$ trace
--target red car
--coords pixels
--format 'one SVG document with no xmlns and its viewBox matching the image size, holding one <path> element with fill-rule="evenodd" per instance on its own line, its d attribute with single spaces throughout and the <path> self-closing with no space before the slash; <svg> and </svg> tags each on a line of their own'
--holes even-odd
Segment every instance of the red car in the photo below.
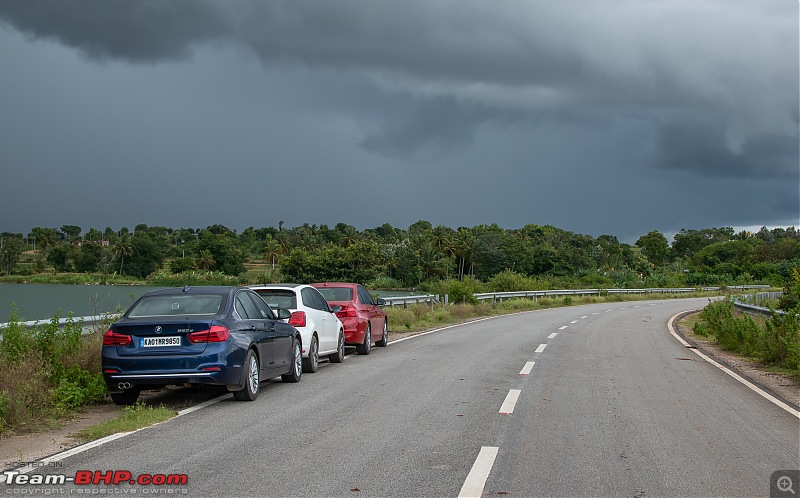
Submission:
<svg viewBox="0 0 800 498">
<path fill-rule="evenodd" d="M 343 309 L 336 313 L 343 325 L 346 344 L 355 346 L 359 355 L 369 355 L 373 342 L 377 347 L 385 347 L 388 343 L 388 333 L 386 313 L 379 306 L 385 304 L 384 299 L 377 299 L 377 304 L 363 285 L 352 283 L 330 282 L 328 283 L 316 283 L 310 284 L 319 290 L 331 306 L 338 305 Z M 376 334 L 380 334 L 378 340 L 374 340 Z"/>
</svg>

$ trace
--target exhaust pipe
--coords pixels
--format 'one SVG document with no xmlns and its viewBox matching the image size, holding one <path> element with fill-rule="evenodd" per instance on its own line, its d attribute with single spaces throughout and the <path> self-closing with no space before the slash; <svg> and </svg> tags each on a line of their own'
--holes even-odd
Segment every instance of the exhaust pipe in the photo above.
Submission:
<svg viewBox="0 0 800 498">
<path fill-rule="evenodd" d="M 131 388 L 132 386 L 132 384 L 128 382 L 121 382 L 118 384 L 118 388 L 122 390 L 126 390 Z"/>
</svg>

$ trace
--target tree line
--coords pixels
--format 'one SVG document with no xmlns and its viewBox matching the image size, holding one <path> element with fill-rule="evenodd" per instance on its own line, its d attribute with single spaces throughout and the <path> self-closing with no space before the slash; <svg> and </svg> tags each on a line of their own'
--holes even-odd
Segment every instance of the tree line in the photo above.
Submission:
<svg viewBox="0 0 800 498">
<path fill-rule="evenodd" d="M 370 282 L 381 288 L 422 288 L 434 281 L 471 279 L 485 283 L 507 272 L 533 280 L 537 286 L 648 287 L 719 285 L 759 282 L 781 286 L 800 263 L 800 234 L 794 227 L 736 233 L 732 227 L 680 230 L 670 243 L 663 234 L 655 230 L 641 236 L 634 245 L 622 243 L 613 235 L 590 236 L 571 232 L 547 225 L 530 224 L 518 229 L 504 229 L 496 224 L 451 228 L 421 220 L 403 229 L 386 224 L 361 231 L 342 222 L 334 226 L 305 224 L 290 228 L 279 222 L 278 227 L 246 228 L 241 233 L 219 224 L 203 228 L 172 228 L 144 225 L 116 230 L 64 225 L 59 228 L 33 227 L 28 234 L 0 232 L 0 264 L 5 275 L 29 275 L 48 272 L 105 273 L 147 279 L 157 272 L 183 273 L 192 271 L 215 272 L 239 278 L 241 283 L 266 280 L 304 282 L 331 280 Z"/>
</svg>

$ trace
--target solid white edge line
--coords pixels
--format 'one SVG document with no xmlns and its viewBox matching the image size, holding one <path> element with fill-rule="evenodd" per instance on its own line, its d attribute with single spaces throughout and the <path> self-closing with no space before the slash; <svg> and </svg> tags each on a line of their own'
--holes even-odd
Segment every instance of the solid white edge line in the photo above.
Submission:
<svg viewBox="0 0 800 498">
<path fill-rule="evenodd" d="M 177 412 L 177 416 L 182 416 L 212 405 L 217 403 L 232 396 L 232 393 L 227 393 L 197 405 L 186 408 Z"/>
<path fill-rule="evenodd" d="M 543 352 L 547 345 L 548 344 L 540 344 L 535 351 L 535 353 L 539 353 Z"/>
<path fill-rule="evenodd" d="M 493 466 L 499 450 L 499 447 L 493 447 L 483 446 L 480 451 L 458 495 L 459 498 L 479 498 L 482 496 L 484 487 Z"/>
<path fill-rule="evenodd" d="M 26 474 L 32 470 L 40 468 L 48 463 L 57 462 L 74 455 L 102 445 L 106 443 L 126 436 L 144 429 L 144 427 L 133 431 L 117 433 L 92 441 L 76 447 L 36 461 L 26 466 L 13 469 L 8 469 L 22 474 Z M 0 476 L 0 483 L 5 482 L 5 476 Z"/>
<path fill-rule="evenodd" d="M 467 322 L 452 325 L 424 332 L 410 336 L 394 340 L 389 342 L 388 344 L 394 344 L 415 338 L 441 331 L 453 328 L 472 324 L 498 317 L 492 316 L 478 319 Z M 532 311 L 521 312 L 524 313 L 529 313 L 535 311 L 541 311 L 539 310 L 530 310 Z M 507 315 L 501 315 L 504 316 L 508 316 L 513 314 L 509 314 Z"/>
<path fill-rule="evenodd" d="M 38 460 L 34 463 L 37 465 L 29 465 L 12 470 L 24 475 L 34 469 L 41 468 L 41 464 L 57 462 L 69 457 L 118 439 L 159 424 L 148 426 L 132 431 L 116 433 L 84 444 Z M 227 393 L 197 405 L 178 411 L 175 416 L 167 421 L 201 409 L 219 402 L 230 397 L 232 395 Z M 5 476 L 0 475 L 0 483 L 5 483 Z"/>
<path fill-rule="evenodd" d="M 113 434 L 96 440 L 36 461 L 35 464 L 55 462 L 123 437 L 147 428 L 147 427 L 132 431 Z M 389 342 L 388 344 L 392 344 L 447 329 L 479 322 L 496 317 L 491 317 L 486 317 L 425 332 L 404 338 Z M 195 406 L 179 411 L 174 418 L 205 408 L 225 399 L 230 395 L 225 394 L 218 397 Z M 34 469 L 39 467 L 39 465 L 30 465 L 13 470 L 23 474 L 29 472 Z M 532 310 L 523 312 L 510 314 L 504 316 L 540 311 L 542 310 Z M 0 475 L 0 483 L 5 483 L 5 476 Z M 348 354 L 345 358 L 352 356 Z"/>
<path fill-rule="evenodd" d="M 687 312 L 682 312 L 671 317 L 667 324 L 670 333 L 682 344 L 702 358 L 713 365 L 719 368 L 724 372 L 749 388 L 764 398 L 788 412 L 792 415 L 800 419 L 800 412 L 774 396 L 739 375 L 706 355 L 691 345 L 676 333 L 673 324 L 674 320 L 680 315 Z M 699 308 L 694 310 L 687 310 L 690 312 L 699 311 Z"/>
<path fill-rule="evenodd" d="M 535 364 L 536 363 L 532 361 L 528 361 L 523 368 L 519 373 L 519 375 L 527 375 L 531 373 L 532 369 Z"/>
<path fill-rule="evenodd" d="M 507 395 L 499 410 L 499 414 L 507 415 L 513 413 L 516 404 L 521 393 L 521 390 L 517 389 L 511 389 Z"/>
<path fill-rule="evenodd" d="M 552 339 L 556 337 L 558 334 L 558 332 L 553 332 L 555 333 L 551 333 L 547 338 L 549 339 Z"/>
</svg>

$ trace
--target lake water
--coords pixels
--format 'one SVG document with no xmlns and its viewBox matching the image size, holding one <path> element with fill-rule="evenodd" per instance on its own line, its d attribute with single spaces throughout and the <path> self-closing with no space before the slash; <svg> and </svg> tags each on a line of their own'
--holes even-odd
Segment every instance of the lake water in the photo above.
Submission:
<svg viewBox="0 0 800 498">
<path fill-rule="evenodd" d="M 18 321 L 51 319 L 57 311 L 62 319 L 70 312 L 75 316 L 92 316 L 99 313 L 114 311 L 118 306 L 125 310 L 142 294 L 161 287 L 135 286 L 73 285 L 49 284 L 0 284 L 0 323 L 5 323 L 9 321 L 12 305 L 15 304 L 18 310 Z M 379 291 L 379 295 L 387 297 L 409 295 L 413 293 L 389 291 Z"/>
<path fill-rule="evenodd" d="M 119 306 L 125 310 L 139 297 L 144 293 L 160 287 L 131 286 L 78 285 L 34 284 L 0 284 L 0 323 L 8 322 L 13 304 L 18 308 L 18 320 L 46 320 L 52 318 L 57 311 L 64 318 L 70 311 L 75 316 L 89 316 L 104 312 L 114 311 Z"/>
</svg>

